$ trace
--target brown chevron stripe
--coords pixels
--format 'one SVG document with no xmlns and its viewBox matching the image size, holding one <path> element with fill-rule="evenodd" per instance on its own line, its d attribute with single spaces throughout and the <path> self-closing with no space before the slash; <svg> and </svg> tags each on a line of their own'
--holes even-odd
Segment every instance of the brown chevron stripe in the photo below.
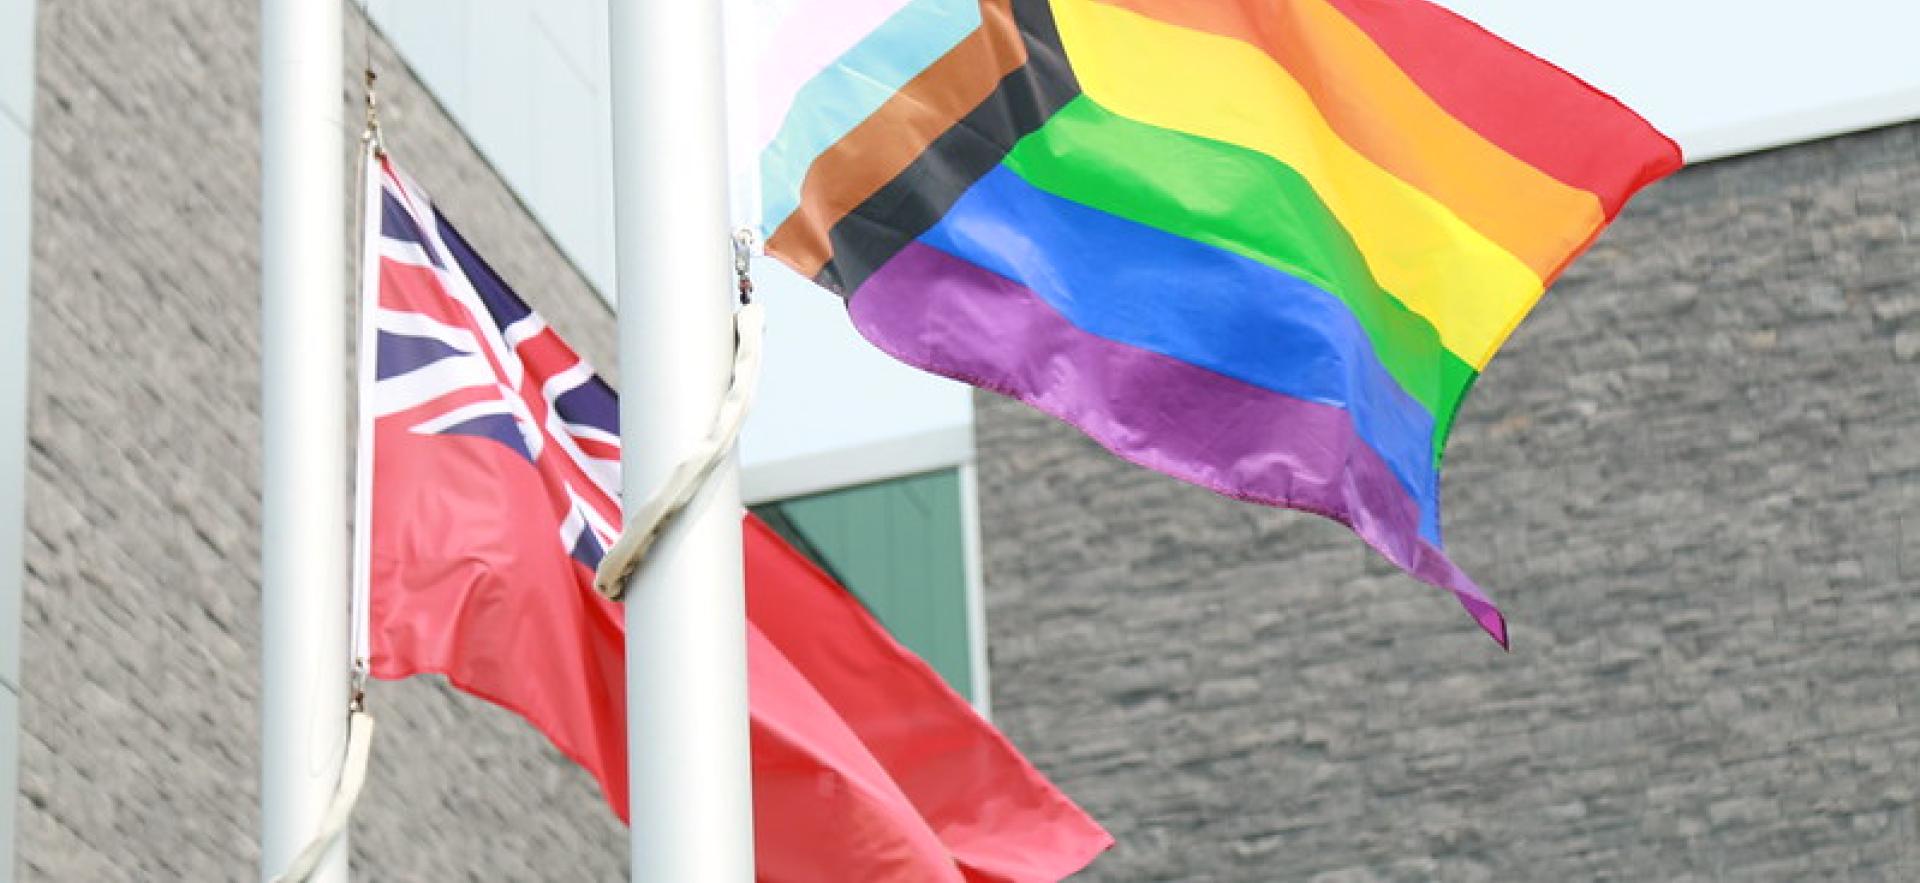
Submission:
<svg viewBox="0 0 1920 883">
<path fill-rule="evenodd" d="M 903 88 L 814 162 L 803 178 L 799 208 L 774 231 L 767 244 L 768 251 L 807 277 L 817 277 L 835 256 L 834 229 L 910 169 L 919 158 L 1003 88 L 1008 77 L 1028 65 L 1030 34 L 1023 36 L 1023 20 L 1030 20 L 1037 10 L 1015 11 L 1015 0 L 981 0 L 981 26 Z M 1044 2 L 1021 2 L 1038 8 L 1051 38 L 1051 21 Z"/>
</svg>

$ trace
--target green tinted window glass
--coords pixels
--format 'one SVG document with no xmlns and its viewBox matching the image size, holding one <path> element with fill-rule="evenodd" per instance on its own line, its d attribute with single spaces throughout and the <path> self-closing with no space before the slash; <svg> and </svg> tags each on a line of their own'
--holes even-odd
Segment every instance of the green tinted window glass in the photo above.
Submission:
<svg viewBox="0 0 1920 883">
<path fill-rule="evenodd" d="M 896 639 L 927 661 L 963 696 L 972 697 L 960 488 L 958 470 L 944 470 L 762 505 L 754 510 L 776 530 L 857 595 Z"/>
</svg>

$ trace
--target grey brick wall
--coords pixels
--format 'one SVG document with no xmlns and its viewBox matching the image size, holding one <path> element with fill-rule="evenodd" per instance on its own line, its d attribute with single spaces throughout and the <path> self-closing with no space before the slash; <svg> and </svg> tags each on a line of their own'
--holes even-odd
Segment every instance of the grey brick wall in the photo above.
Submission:
<svg viewBox="0 0 1920 883">
<path fill-rule="evenodd" d="M 249 880 L 256 875 L 258 687 L 258 5 L 250 0 L 64 0 L 41 4 L 35 168 L 30 422 L 17 865 L 20 880 Z M 357 812 L 352 851 L 365 880 L 604 880 L 624 876 L 626 838 L 591 782 L 517 718 L 429 681 L 377 685 L 371 699 L 381 724 L 369 787 Z M 610 314 L 447 118 L 376 39 L 392 148 L 511 282 L 603 368 L 612 368 Z M 357 128 L 357 72 L 365 34 L 351 5 L 342 123 Z M 342 128 L 343 157 L 356 132 Z"/>
<path fill-rule="evenodd" d="M 1512 615 L 1515 651 L 1500 654 L 1446 595 L 1400 576 L 1339 527 L 1308 516 L 1237 504 L 1116 461 L 1063 425 L 995 396 L 977 400 L 995 718 L 1046 772 L 1111 828 L 1120 845 L 1084 876 L 1091 880 L 1920 880 L 1920 236 L 1920 123 L 1698 166 L 1644 195 L 1544 301 L 1477 386 L 1451 445 L 1445 479 L 1450 549 Z"/>
</svg>

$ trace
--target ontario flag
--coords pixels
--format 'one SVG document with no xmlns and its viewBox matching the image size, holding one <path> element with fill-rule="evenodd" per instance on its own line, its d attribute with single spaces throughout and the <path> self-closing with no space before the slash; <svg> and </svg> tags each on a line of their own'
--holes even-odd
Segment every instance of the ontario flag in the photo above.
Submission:
<svg viewBox="0 0 1920 883">
<path fill-rule="evenodd" d="M 458 688 L 519 713 L 598 780 L 615 813 L 626 819 L 625 665 L 622 611 L 592 589 L 593 571 L 622 523 L 618 497 L 620 448 L 615 393 L 488 266 L 412 181 L 383 155 L 369 164 L 361 334 L 360 441 L 354 652 L 378 679 L 440 674 Z M 753 517 L 744 516 L 750 710 L 758 875 L 770 881 L 1040 881 L 1072 875 L 1113 842 L 1108 835 L 1040 774 L 929 667 L 888 636 L 860 602 Z"/>
</svg>

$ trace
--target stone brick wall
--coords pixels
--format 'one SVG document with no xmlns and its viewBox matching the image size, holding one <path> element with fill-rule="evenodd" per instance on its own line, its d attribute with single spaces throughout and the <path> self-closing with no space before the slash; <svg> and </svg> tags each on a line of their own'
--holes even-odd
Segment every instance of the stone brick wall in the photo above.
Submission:
<svg viewBox="0 0 1920 883">
<path fill-rule="evenodd" d="M 24 881 L 240 880 L 257 876 L 258 600 L 258 5 L 250 0 L 61 0 L 40 5 L 35 167 L 29 471 L 16 873 Z M 371 698 L 382 725 L 352 840 L 356 865 L 367 880 L 610 880 L 624 876 L 626 838 L 589 779 L 517 718 L 429 681 L 377 685 Z M 450 121 L 376 38 L 391 147 L 503 274 L 601 367 L 611 369 L 611 315 Z M 365 30 L 350 3 L 340 149 L 350 155 Z"/>
<path fill-rule="evenodd" d="M 1641 197 L 1520 330 L 1469 398 L 1445 468 L 1449 548 L 1512 615 L 1515 650 L 1501 654 L 1445 594 L 1401 577 L 1337 525 L 1235 503 L 1119 462 L 1064 426 L 999 397 L 980 396 L 977 417 L 996 722 L 1120 840 L 1086 880 L 1920 880 L 1920 236 L 1920 123 L 1693 167 Z"/>
</svg>

